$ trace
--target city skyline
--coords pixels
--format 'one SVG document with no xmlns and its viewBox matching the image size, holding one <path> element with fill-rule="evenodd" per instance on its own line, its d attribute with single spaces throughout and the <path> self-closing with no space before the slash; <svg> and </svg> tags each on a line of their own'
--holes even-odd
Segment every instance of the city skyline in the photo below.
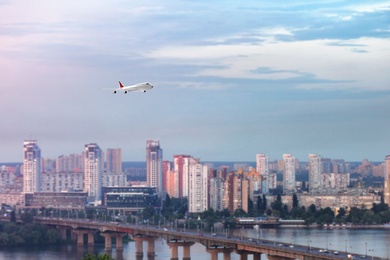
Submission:
<svg viewBox="0 0 390 260">
<path fill-rule="evenodd" d="M 123 1 L 98 2 L 84 1 L 49 2 L 38 0 L 33 3 L 18 0 L 1 2 L 0 95 L 1 144 L 0 161 L 15 162 L 22 160 L 20 145 L 27 139 L 39 140 L 43 158 L 80 151 L 85 143 L 97 143 L 102 147 L 122 147 L 123 161 L 143 161 L 145 140 L 152 139 L 161 140 L 166 158 L 171 158 L 176 154 L 190 154 L 209 161 L 253 161 L 257 153 L 265 153 L 271 160 L 287 153 L 306 160 L 308 154 L 319 154 L 331 158 L 342 158 L 348 161 L 382 161 L 390 152 L 390 122 L 385 115 L 390 109 L 390 54 L 389 1 L 327 1 L 282 3 L 265 1 L 245 1 L 222 4 L 218 1 L 199 2 Z M 125 84 L 149 81 L 154 87 L 151 92 L 114 95 L 104 88 L 116 88 L 119 80 Z"/>
<path fill-rule="evenodd" d="M 254 163 L 254 164 L 258 162 L 258 155 L 267 156 L 267 161 L 271 162 L 283 160 L 285 153 L 280 154 L 279 157 L 271 158 L 268 155 L 268 153 L 254 154 L 251 159 L 245 160 L 221 160 L 223 161 L 215 160 L 210 160 L 194 154 L 188 155 L 182 155 L 185 154 L 180 152 L 174 153 L 168 152 L 169 156 L 162 157 L 163 160 L 174 161 L 177 156 L 191 157 L 198 158 L 205 162 L 238 162 L 236 163 L 245 162 L 250 162 Z M 45 159 L 54 160 L 59 159 L 65 156 L 71 156 L 78 155 L 82 156 L 86 144 L 81 145 L 83 148 L 79 151 L 74 151 L 66 154 L 62 153 L 52 156 L 45 156 L 45 149 L 40 149 L 42 148 L 41 144 L 40 140 L 32 140 L 36 143 L 39 143 L 40 153 L 41 158 L 47 160 Z M 113 152 L 119 153 L 119 158 L 120 156 L 122 162 L 141 162 L 143 161 L 148 162 L 145 158 L 138 160 L 129 160 L 123 159 L 121 155 L 123 147 L 104 147 L 97 143 L 93 142 L 95 144 L 101 146 L 103 150 L 111 156 L 113 156 L 109 154 Z M 389 155 L 385 155 L 382 160 L 371 160 L 367 158 L 363 158 L 356 160 L 349 161 L 343 158 L 335 158 L 328 156 L 320 154 L 315 154 L 323 159 L 340 160 L 347 162 L 362 162 L 366 160 L 376 163 L 383 163 Z M 300 157 L 294 156 L 299 162 L 310 163 L 310 158 L 312 154 L 307 154 L 306 156 Z M 7 161 L 0 159 L 0 163 L 19 163 L 23 164 L 23 155 L 22 153 L 20 159 L 15 161 Z M 27 139 L 22 142 L 22 144 L 31 141 L 31 140 Z M 154 140 L 155 142 L 160 143 L 160 140 Z M 147 142 L 152 140 L 144 140 Z M 118 161 L 118 157 L 114 159 Z M 145 151 L 143 151 L 143 152 L 145 156 Z M 109 164 L 113 162 L 108 162 Z M 104 161 L 106 162 L 106 158 Z M 112 160 L 112 158 L 109 159 Z"/>
</svg>

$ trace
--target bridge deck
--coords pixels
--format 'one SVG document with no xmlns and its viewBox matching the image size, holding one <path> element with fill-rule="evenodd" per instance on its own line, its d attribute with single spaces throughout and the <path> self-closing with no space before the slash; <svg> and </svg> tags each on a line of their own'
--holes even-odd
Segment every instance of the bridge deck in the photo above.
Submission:
<svg viewBox="0 0 390 260">
<path fill-rule="evenodd" d="M 137 225 L 120 223 L 104 222 L 97 222 L 86 220 L 47 218 L 35 218 L 35 221 L 43 224 L 66 228 L 77 229 L 86 229 L 97 230 L 101 232 L 109 232 L 126 233 L 136 237 L 160 237 L 168 241 L 185 241 L 199 243 L 208 248 L 230 248 L 239 251 L 245 251 L 248 253 L 261 253 L 274 256 L 295 259 L 347 259 L 351 254 L 339 251 L 337 255 L 332 252 L 324 252 L 324 249 L 299 245 L 294 245 L 282 244 L 276 241 L 265 240 L 263 239 L 259 240 L 240 236 L 228 236 L 224 234 L 197 233 L 192 231 L 176 230 L 153 226 Z M 375 260 L 380 258 L 371 258 Z M 358 257 L 356 254 L 354 257 Z"/>
</svg>

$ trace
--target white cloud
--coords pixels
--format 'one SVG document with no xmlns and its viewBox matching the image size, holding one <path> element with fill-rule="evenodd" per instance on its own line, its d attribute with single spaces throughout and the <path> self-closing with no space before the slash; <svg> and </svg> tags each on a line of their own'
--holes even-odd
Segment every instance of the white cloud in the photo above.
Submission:
<svg viewBox="0 0 390 260">
<path fill-rule="evenodd" d="M 208 68 L 197 73 L 198 76 L 211 76 L 229 78 L 265 79 L 273 80 L 293 78 L 299 76 L 295 71 L 312 75 L 319 79 L 340 82 L 336 84 L 332 84 L 333 88 L 345 88 L 377 90 L 390 90 L 389 81 L 390 77 L 386 71 L 389 67 L 390 49 L 390 40 L 377 38 L 360 38 L 351 40 L 321 40 L 276 42 L 272 40 L 268 40 L 256 45 L 241 44 L 196 46 L 165 46 L 150 53 L 150 57 L 157 59 L 174 60 L 180 60 L 187 62 L 202 62 L 206 65 L 210 60 L 218 68 Z M 260 67 L 270 68 L 280 73 L 254 73 L 253 71 Z M 306 88 L 329 88 L 328 84 L 313 84 L 300 86 Z"/>
<path fill-rule="evenodd" d="M 354 11 L 363 13 L 366 12 L 372 13 L 373 12 L 383 11 L 390 10 L 390 1 L 383 1 L 385 2 L 369 3 L 371 4 L 363 3 L 355 3 L 347 8 Z"/>
</svg>

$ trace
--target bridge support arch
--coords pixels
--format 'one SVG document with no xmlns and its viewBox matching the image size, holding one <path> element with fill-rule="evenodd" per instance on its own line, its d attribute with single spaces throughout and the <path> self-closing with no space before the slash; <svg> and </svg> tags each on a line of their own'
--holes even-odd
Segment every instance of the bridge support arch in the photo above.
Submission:
<svg viewBox="0 0 390 260">
<path fill-rule="evenodd" d="M 143 251 L 143 242 L 146 241 L 147 241 L 147 256 L 148 260 L 153 260 L 155 257 L 155 240 L 159 239 L 156 237 L 146 236 L 142 236 L 136 237 L 138 236 L 131 238 L 135 241 L 136 251 L 136 259 L 142 259 L 144 254 Z"/>
<path fill-rule="evenodd" d="M 122 251 L 123 249 L 123 237 L 127 234 L 121 233 L 101 233 L 101 234 L 105 239 L 105 251 L 111 251 L 112 249 L 112 238 L 115 237 L 115 246 L 117 251 Z"/>
<path fill-rule="evenodd" d="M 221 253 L 223 254 L 223 259 L 226 260 L 230 260 L 231 258 L 231 254 L 233 251 L 233 249 L 229 248 L 222 248 L 218 247 L 212 248 L 214 247 L 205 248 L 208 253 L 210 253 L 210 259 L 213 260 L 218 260 L 218 254 Z"/>
<path fill-rule="evenodd" d="M 171 256 L 170 260 L 178 260 L 178 247 L 181 246 L 183 247 L 183 260 L 191 260 L 190 249 L 191 246 L 195 244 L 194 242 L 182 241 L 171 241 L 166 244 L 170 247 L 171 251 Z"/>
<path fill-rule="evenodd" d="M 73 230 L 73 234 L 74 232 L 77 236 L 77 246 L 83 246 L 84 244 L 84 235 L 86 234 L 88 237 L 88 241 L 87 239 L 88 246 L 93 246 L 94 244 L 94 235 L 95 231 L 89 230 Z"/>
<path fill-rule="evenodd" d="M 253 260 L 260 260 L 261 258 L 261 253 L 248 251 L 244 250 L 236 250 L 236 253 L 239 254 L 240 258 L 240 260 L 246 260 L 248 259 L 248 255 L 253 254 Z"/>
</svg>

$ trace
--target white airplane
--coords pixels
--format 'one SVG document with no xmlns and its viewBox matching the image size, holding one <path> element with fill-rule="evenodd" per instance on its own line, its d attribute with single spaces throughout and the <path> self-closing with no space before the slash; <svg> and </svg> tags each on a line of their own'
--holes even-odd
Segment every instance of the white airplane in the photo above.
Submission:
<svg viewBox="0 0 390 260">
<path fill-rule="evenodd" d="M 135 84 L 135 85 L 128 86 L 124 86 L 119 80 L 119 88 L 113 90 L 113 93 L 116 94 L 118 90 L 119 91 L 123 91 L 125 95 L 126 94 L 129 92 L 147 92 L 145 91 L 150 90 L 154 87 L 148 82 Z"/>
</svg>

